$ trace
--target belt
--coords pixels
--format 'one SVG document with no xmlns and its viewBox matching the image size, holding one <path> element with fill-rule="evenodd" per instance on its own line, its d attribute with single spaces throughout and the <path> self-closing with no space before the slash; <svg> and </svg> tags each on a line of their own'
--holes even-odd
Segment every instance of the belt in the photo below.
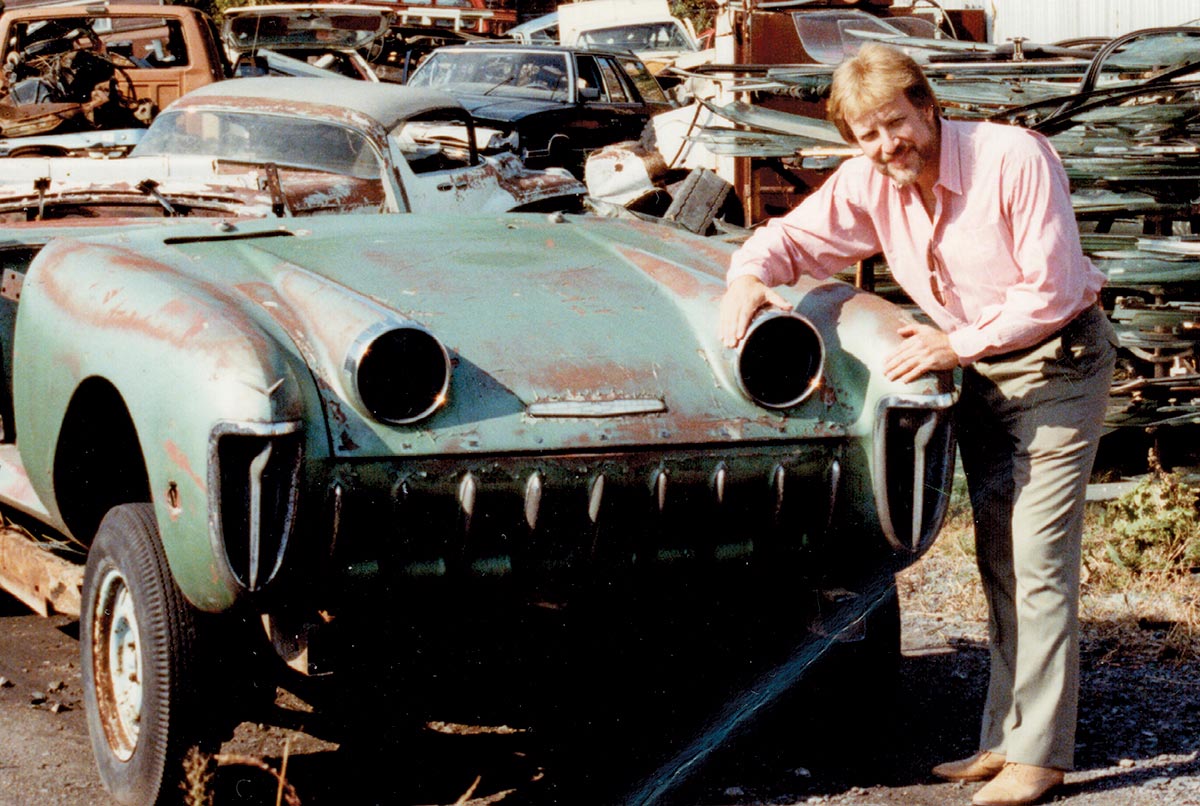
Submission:
<svg viewBox="0 0 1200 806">
<path fill-rule="evenodd" d="M 1028 354 L 1038 349 L 1062 335 L 1073 326 L 1080 323 L 1085 317 L 1100 308 L 1099 299 L 1090 304 L 1058 328 L 1032 345 L 1001 353 L 984 356 L 975 360 L 978 362 L 989 363 L 1006 360 Z"/>
</svg>

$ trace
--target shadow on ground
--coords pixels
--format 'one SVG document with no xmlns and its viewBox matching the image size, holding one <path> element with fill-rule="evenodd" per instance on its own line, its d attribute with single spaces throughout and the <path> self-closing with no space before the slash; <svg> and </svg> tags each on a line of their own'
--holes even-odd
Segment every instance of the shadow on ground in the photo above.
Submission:
<svg viewBox="0 0 1200 806">
<path fill-rule="evenodd" d="M 933 763 L 973 753 L 986 673 L 986 651 L 977 642 L 961 641 L 903 656 L 895 685 L 889 688 L 887 667 L 847 670 L 844 665 L 811 671 L 793 693 L 776 700 L 652 800 L 635 799 L 632 793 L 646 794 L 645 782 L 706 729 L 693 717 L 700 708 L 712 715 L 721 703 L 696 695 L 697 685 L 729 674 L 729 669 L 693 656 L 674 683 L 632 692 L 626 684 L 650 671 L 626 657 L 600 664 L 584 683 L 566 666 L 553 667 L 549 675 L 517 682 L 507 673 L 467 690 L 463 678 L 454 674 L 421 689 L 418 708 L 401 681 L 390 691 L 364 682 L 343 705 L 363 718 L 340 722 L 297 712 L 275 711 L 274 723 L 339 742 L 336 748 L 290 756 L 287 776 L 304 804 L 454 804 L 468 792 L 475 802 L 513 805 L 651 803 L 666 805 L 784 803 L 869 789 L 889 803 L 966 803 L 969 793 L 935 781 L 928 772 Z M 1085 674 L 1077 774 L 1059 796 L 1090 803 L 1097 793 L 1148 787 L 1164 776 L 1200 774 L 1195 756 L 1200 728 L 1200 678 L 1169 667 L 1097 665 Z M 255 778 L 273 803 L 276 785 L 249 768 L 229 767 L 219 771 L 217 803 L 250 803 Z M 1192 753 L 1191 761 L 1171 765 L 1153 760 Z M 760 668 L 751 676 L 759 682 L 771 676 Z M 523 700 L 532 696 L 551 707 L 536 707 Z M 280 757 L 265 759 L 278 768 Z"/>
</svg>

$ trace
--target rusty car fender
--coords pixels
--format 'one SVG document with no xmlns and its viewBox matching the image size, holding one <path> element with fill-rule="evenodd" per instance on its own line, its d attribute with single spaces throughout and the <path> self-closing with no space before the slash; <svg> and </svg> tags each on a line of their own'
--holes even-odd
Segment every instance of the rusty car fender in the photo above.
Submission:
<svg viewBox="0 0 1200 806">
<path fill-rule="evenodd" d="M 258 434 L 264 437 L 300 433 L 305 390 L 303 366 L 239 306 L 228 304 L 229 292 L 216 283 L 205 284 L 172 271 L 170 266 L 113 244 L 85 247 L 75 240 L 61 239 L 48 245 L 33 263 L 25 281 L 15 339 L 14 406 L 21 453 L 31 484 L 60 529 L 73 531 L 63 501 L 81 491 L 56 487 L 68 410 L 84 382 L 110 384 L 126 408 L 137 437 L 165 551 L 173 575 L 187 599 L 204 611 L 226 610 L 243 592 L 221 554 L 221 538 L 212 465 L 215 440 L 226 434 Z M 315 436 L 312 450 L 321 451 L 321 440 Z"/>
</svg>

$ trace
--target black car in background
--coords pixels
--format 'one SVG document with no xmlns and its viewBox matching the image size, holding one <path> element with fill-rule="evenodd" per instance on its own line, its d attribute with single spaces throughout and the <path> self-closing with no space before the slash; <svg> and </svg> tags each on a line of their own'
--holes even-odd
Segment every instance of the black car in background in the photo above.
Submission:
<svg viewBox="0 0 1200 806">
<path fill-rule="evenodd" d="M 410 86 L 437 88 L 457 98 L 480 124 L 507 132 L 507 143 L 532 167 L 564 166 L 580 176 L 587 152 L 616 142 L 638 139 L 650 117 L 673 106 L 655 78 L 634 54 L 558 47 L 486 43 L 438 48 L 417 68 L 408 82 Z"/>
</svg>

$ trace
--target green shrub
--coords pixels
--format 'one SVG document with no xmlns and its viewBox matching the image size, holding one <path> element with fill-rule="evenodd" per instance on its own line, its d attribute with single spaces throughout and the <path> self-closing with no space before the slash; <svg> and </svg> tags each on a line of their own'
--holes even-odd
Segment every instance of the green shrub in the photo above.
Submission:
<svg viewBox="0 0 1200 806">
<path fill-rule="evenodd" d="M 1185 574 L 1200 562 L 1200 521 L 1197 516 L 1198 492 L 1178 474 L 1160 471 L 1152 474 L 1126 495 L 1107 504 L 1104 510 L 1102 540 L 1102 557 L 1132 575 L 1148 573 Z"/>
</svg>

